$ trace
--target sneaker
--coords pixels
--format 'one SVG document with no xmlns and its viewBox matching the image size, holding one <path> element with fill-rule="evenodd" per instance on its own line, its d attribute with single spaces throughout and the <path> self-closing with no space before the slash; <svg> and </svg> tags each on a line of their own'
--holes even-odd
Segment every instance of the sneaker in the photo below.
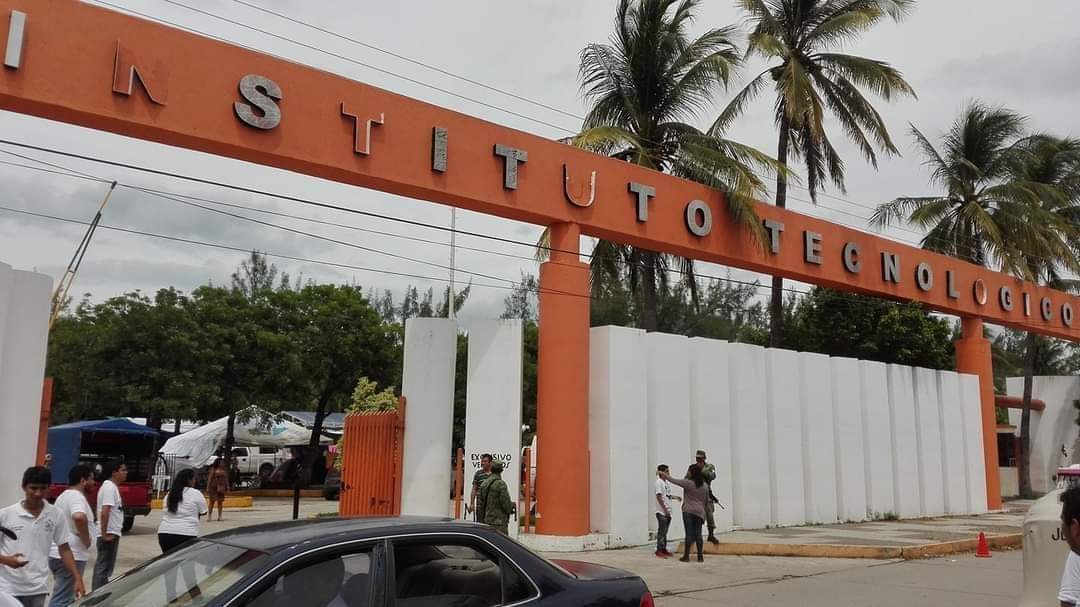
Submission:
<svg viewBox="0 0 1080 607">
<path fill-rule="evenodd" d="M 671 558 L 675 556 L 674 554 L 669 551 L 665 550 L 663 552 L 665 557 Z"/>
<path fill-rule="evenodd" d="M 655 552 L 655 556 L 659 558 L 667 558 L 668 555 L 667 555 L 666 551 L 658 550 Z"/>
</svg>

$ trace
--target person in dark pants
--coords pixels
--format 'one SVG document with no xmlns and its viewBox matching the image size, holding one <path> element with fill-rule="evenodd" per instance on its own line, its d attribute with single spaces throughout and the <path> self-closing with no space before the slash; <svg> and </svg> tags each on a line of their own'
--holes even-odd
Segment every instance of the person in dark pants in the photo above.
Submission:
<svg viewBox="0 0 1080 607">
<path fill-rule="evenodd" d="M 689 563 L 691 544 L 696 545 L 698 562 L 703 562 L 703 545 L 702 528 L 705 522 L 706 514 L 705 505 L 709 498 L 709 491 L 704 479 L 701 466 L 694 464 L 688 468 L 685 479 L 676 479 L 663 472 L 659 473 L 662 478 L 684 489 L 683 502 L 683 518 L 685 530 L 684 554 L 680 561 Z"/>
<path fill-rule="evenodd" d="M 104 480 L 99 488 L 97 498 L 98 522 L 101 534 L 96 543 L 97 551 L 97 559 L 94 567 L 92 581 L 94 590 L 106 584 L 113 573 L 116 563 L 124 519 L 122 500 L 118 485 L 127 479 L 127 470 L 124 463 L 105 463 L 102 470 Z"/>
<path fill-rule="evenodd" d="M 474 513 L 474 519 L 478 522 L 483 522 L 483 513 L 477 510 L 477 499 L 481 485 L 491 474 L 491 469 L 493 460 L 493 456 L 488 453 L 483 453 L 480 458 L 481 464 L 481 468 L 475 471 L 472 481 L 472 489 L 470 495 L 470 501 L 468 510 Z"/>
<path fill-rule="evenodd" d="M 658 522 L 656 551 L 655 556 L 662 558 L 667 558 L 674 555 L 667 550 L 667 536 L 673 514 L 673 510 L 671 490 L 671 484 L 661 476 L 669 472 L 669 467 L 661 463 L 657 468 L 657 479 L 655 484 L 656 516 Z"/>
<path fill-rule="evenodd" d="M 163 553 L 168 553 L 188 541 L 198 537 L 200 518 L 208 514 L 208 504 L 203 494 L 194 488 L 195 471 L 189 468 L 180 471 L 173 482 L 166 498 L 165 510 L 158 531 L 159 545 Z"/>
</svg>

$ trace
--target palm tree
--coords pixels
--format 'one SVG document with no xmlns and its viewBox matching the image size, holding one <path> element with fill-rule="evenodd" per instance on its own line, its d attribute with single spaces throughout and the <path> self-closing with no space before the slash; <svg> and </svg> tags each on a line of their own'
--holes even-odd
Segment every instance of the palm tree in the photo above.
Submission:
<svg viewBox="0 0 1080 607">
<path fill-rule="evenodd" d="M 1080 240 L 1080 139 L 1063 139 L 1041 134 L 1027 137 L 1014 147 L 1010 169 L 1010 179 L 1017 185 L 1033 192 L 1024 213 L 1012 214 L 1018 221 L 1005 227 L 1009 236 L 1016 235 L 1009 243 L 1020 249 L 1029 278 L 1038 283 L 1061 290 L 1076 291 L 1080 283 L 1067 277 L 1067 273 L 1078 271 L 1077 245 Z M 1035 365 L 1041 351 L 1050 346 L 1046 339 L 1029 330 L 1027 334 L 1024 367 L 1024 381 L 1020 436 L 1020 460 L 1018 464 L 1019 490 L 1022 498 L 1033 496 L 1030 474 L 1030 415 Z"/>
<path fill-rule="evenodd" d="M 723 132 L 771 80 L 775 89 L 775 119 L 779 132 L 777 161 L 786 167 L 790 157 L 803 160 L 807 173 L 807 187 L 813 201 L 827 177 L 840 191 L 844 191 L 844 163 L 826 132 L 824 121 L 827 110 L 841 124 L 847 137 L 857 145 L 865 159 L 877 168 L 877 149 L 889 154 L 898 154 L 881 117 L 860 89 L 867 89 L 885 101 L 901 95 L 916 96 L 899 71 L 883 61 L 836 52 L 845 43 L 858 38 L 887 17 L 900 21 L 914 4 L 914 0 L 739 0 L 737 4 L 746 12 L 752 26 L 746 55 L 758 55 L 773 63 L 749 82 L 732 100 L 713 126 L 709 133 Z M 783 331 L 783 279 L 773 277 L 770 307 L 770 342 L 779 346 Z M 777 173 L 775 205 L 786 207 L 788 175 L 782 171 Z"/>
<path fill-rule="evenodd" d="M 584 96 L 591 106 L 580 133 L 572 139 L 572 144 L 649 168 L 694 180 L 727 192 L 727 209 L 734 221 L 760 236 L 762 231 L 751 200 L 766 188 L 754 170 L 777 168 L 774 161 L 754 149 L 725 139 L 718 131 L 706 133 L 688 123 L 705 110 L 716 92 L 725 87 L 742 58 L 733 40 L 737 32 L 731 27 L 713 29 L 691 40 L 689 28 L 700 0 L 619 0 L 613 33 L 608 44 L 589 44 L 580 54 L 580 74 Z M 666 285 L 671 270 L 679 271 L 696 297 L 693 261 L 607 241 L 599 241 L 591 258 L 594 287 L 626 276 L 636 297 L 640 328 L 654 331 L 657 326 L 657 289 Z"/>
<path fill-rule="evenodd" d="M 918 197 L 901 197 L 879 206 L 869 221 L 876 227 L 885 227 L 895 222 L 907 222 L 928 231 L 921 243 L 923 248 L 950 255 L 981 266 L 999 265 L 1004 269 L 1023 272 L 1023 260 L 1017 258 L 1007 244 L 1002 223 L 1010 223 L 1004 215 L 1022 208 L 1031 193 L 1010 178 L 1014 169 L 1015 145 L 1023 134 L 1026 119 L 1013 111 L 973 101 L 963 110 L 943 139 L 940 151 L 917 127 L 911 126 L 912 135 L 931 173 L 931 183 L 944 189 L 943 194 Z"/>
</svg>

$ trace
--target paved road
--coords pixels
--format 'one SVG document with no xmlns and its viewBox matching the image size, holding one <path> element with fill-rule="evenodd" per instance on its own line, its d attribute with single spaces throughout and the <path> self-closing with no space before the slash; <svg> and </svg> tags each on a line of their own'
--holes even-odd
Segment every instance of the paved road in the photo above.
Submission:
<svg viewBox="0 0 1080 607">
<path fill-rule="evenodd" d="M 1022 557 L 1019 551 L 997 552 L 992 559 L 978 559 L 968 556 L 916 561 L 876 561 L 872 560 L 719 556 L 708 556 L 703 564 L 656 559 L 646 547 L 602 552 L 545 555 L 550 557 L 584 560 L 625 568 L 642 576 L 656 595 L 659 607 L 697 607 L 716 604 L 734 607 L 797 605 L 804 607 L 833 607 L 837 605 L 855 605 L 871 607 L 909 607 L 913 605 L 932 605 L 936 607 L 1016 607 L 1022 586 Z M 159 554 L 155 531 L 161 514 L 138 518 L 133 532 L 123 537 L 117 574 Z M 253 509 L 225 511 L 225 521 L 203 523 L 203 534 L 240 526 L 291 518 L 291 501 L 259 499 Z M 310 498 L 302 502 L 301 516 L 336 511 L 337 503 Z"/>
</svg>

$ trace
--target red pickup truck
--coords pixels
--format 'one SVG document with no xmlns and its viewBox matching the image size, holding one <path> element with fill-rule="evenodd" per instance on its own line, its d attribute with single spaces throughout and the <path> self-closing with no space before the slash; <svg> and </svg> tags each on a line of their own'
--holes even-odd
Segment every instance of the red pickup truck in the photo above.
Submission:
<svg viewBox="0 0 1080 607">
<path fill-rule="evenodd" d="M 123 531 L 130 531 L 136 516 L 149 514 L 151 509 L 152 477 L 157 459 L 157 451 L 161 441 L 160 432 L 123 419 L 76 422 L 52 427 L 48 430 L 47 452 L 51 455 L 51 468 L 53 479 L 48 496 L 50 503 L 66 489 L 69 469 L 81 462 L 97 468 L 106 463 L 124 463 L 128 471 L 127 481 L 119 485 L 124 513 Z M 96 497 L 102 478 L 98 477 L 88 499 L 92 505 L 96 505 Z"/>
</svg>

